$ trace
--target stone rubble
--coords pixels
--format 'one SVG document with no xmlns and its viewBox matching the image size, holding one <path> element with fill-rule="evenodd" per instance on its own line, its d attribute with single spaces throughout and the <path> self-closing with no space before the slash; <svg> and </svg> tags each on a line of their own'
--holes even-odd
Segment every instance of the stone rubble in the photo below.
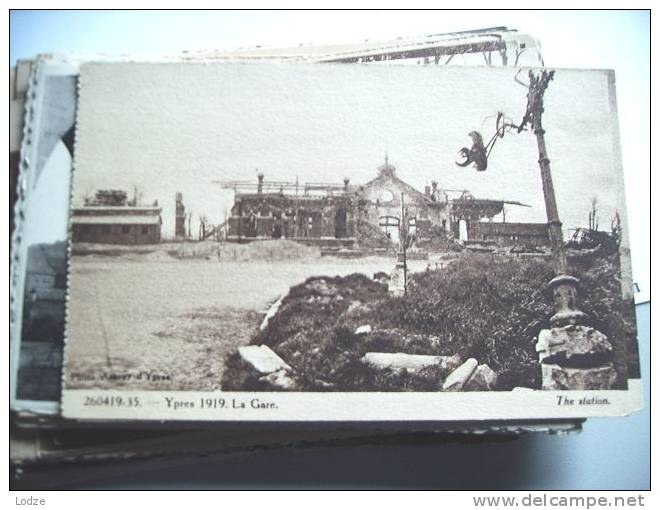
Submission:
<svg viewBox="0 0 660 510">
<path fill-rule="evenodd" d="M 470 358 L 452 372 L 449 375 L 445 380 L 442 386 L 442 391 L 461 391 L 476 369 L 478 365 L 477 359 Z"/>
<path fill-rule="evenodd" d="M 612 364 L 593 368 L 570 368 L 564 367 L 554 364 L 545 364 L 541 364 L 542 370 L 543 390 L 596 390 L 612 388 L 615 383 L 617 378 L 617 373 Z"/>
<path fill-rule="evenodd" d="M 360 335 L 367 335 L 371 333 L 373 328 L 369 325 L 360 325 L 354 332 L 354 334 L 359 336 Z"/>
<path fill-rule="evenodd" d="M 580 325 L 567 325 L 562 327 L 555 327 L 551 329 L 544 329 L 539 332 L 536 350 L 539 354 L 539 360 L 543 362 L 547 358 L 560 358 L 569 362 L 575 356 L 584 358 L 588 357 L 594 359 L 605 357 L 610 355 L 612 351 L 612 346 L 605 335 L 594 328 Z M 547 361 L 552 363 L 551 359 Z"/>
<path fill-rule="evenodd" d="M 260 381 L 269 385 L 272 390 L 286 390 L 290 391 L 299 389 L 299 385 L 286 369 L 282 369 L 259 378 Z"/>
<path fill-rule="evenodd" d="M 468 381 L 464 384 L 463 389 L 465 391 L 492 391 L 497 383 L 497 374 L 487 364 L 480 364 L 475 370 Z"/>
<path fill-rule="evenodd" d="M 617 374 L 611 362 L 613 348 L 606 335 L 592 327 L 570 324 L 540 331 L 535 348 L 539 355 L 542 373 L 542 389 L 547 390 L 599 390 L 612 388 L 617 379 Z"/>
</svg>

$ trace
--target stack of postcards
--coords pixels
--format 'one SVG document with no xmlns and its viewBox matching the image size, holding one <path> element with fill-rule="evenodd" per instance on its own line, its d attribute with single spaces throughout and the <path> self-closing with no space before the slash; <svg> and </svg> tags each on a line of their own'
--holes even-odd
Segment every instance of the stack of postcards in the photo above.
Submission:
<svg viewBox="0 0 660 510">
<path fill-rule="evenodd" d="M 202 52 L 157 57 L 39 56 L 12 69 L 11 161 L 15 199 L 11 262 L 12 459 L 18 470 L 101 459 L 175 459 L 258 445 L 333 443 L 349 438 L 371 441 L 390 434 L 504 433 L 577 431 L 586 417 L 626 415 L 643 407 L 613 71 L 544 68 L 536 40 L 515 30 L 497 29 L 346 45 Z"/>
</svg>

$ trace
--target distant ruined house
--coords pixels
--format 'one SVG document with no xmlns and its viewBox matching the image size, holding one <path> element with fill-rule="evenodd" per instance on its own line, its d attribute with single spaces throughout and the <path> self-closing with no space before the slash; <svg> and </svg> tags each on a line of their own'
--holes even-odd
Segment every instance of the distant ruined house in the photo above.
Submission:
<svg viewBox="0 0 660 510">
<path fill-rule="evenodd" d="M 153 244 L 161 241 L 161 210 L 156 202 L 151 206 L 138 206 L 134 201 L 129 203 L 126 192 L 121 190 L 98 190 L 93 199 L 87 200 L 84 206 L 72 209 L 71 221 L 73 242 L 80 242 L 110 244 Z"/>
</svg>

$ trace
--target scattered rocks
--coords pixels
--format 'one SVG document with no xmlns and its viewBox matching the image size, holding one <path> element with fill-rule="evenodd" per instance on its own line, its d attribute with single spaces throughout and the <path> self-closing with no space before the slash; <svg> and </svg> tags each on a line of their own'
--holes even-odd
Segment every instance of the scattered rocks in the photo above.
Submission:
<svg viewBox="0 0 660 510">
<path fill-rule="evenodd" d="M 346 316 L 349 317 L 370 312 L 372 309 L 372 305 L 363 303 L 360 301 L 354 300 L 350 302 L 350 303 L 345 313 Z"/>
<path fill-rule="evenodd" d="M 489 391 L 493 390 L 497 382 L 497 374 L 487 364 L 482 364 L 477 366 L 470 378 L 463 386 L 463 391 Z"/>
<path fill-rule="evenodd" d="M 319 278 L 308 283 L 307 288 L 314 291 L 323 296 L 333 296 L 337 293 L 337 289 L 336 285 L 330 284 L 323 278 Z"/>
<path fill-rule="evenodd" d="M 410 372 L 415 372 L 428 367 L 436 366 L 447 372 L 452 370 L 460 365 L 460 359 L 457 355 L 451 356 L 419 355 L 400 353 L 390 353 L 368 352 L 361 358 L 362 362 L 371 367 L 380 370 L 384 369 L 399 370 L 405 369 Z"/>
<path fill-rule="evenodd" d="M 327 296 L 309 296 L 306 300 L 307 303 L 313 303 L 317 304 L 326 305 L 330 303 L 333 299 L 337 299 Z"/>
<path fill-rule="evenodd" d="M 544 364 L 542 366 L 542 378 L 544 390 L 592 390 L 611 389 L 615 383 L 617 378 L 617 373 L 612 364 L 602 366 L 593 368 L 568 368 L 553 364 Z"/>
<path fill-rule="evenodd" d="M 299 389 L 299 385 L 286 369 L 281 369 L 259 378 L 259 381 L 268 385 L 270 390 L 291 391 Z"/>
<path fill-rule="evenodd" d="M 354 332 L 354 334 L 359 336 L 362 335 L 367 335 L 371 333 L 373 328 L 369 325 L 360 325 Z"/>
<path fill-rule="evenodd" d="M 442 386 L 442 391 L 461 391 L 476 369 L 478 365 L 477 359 L 470 358 L 452 372 L 449 375 L 445 380 Z"/>
</svg>

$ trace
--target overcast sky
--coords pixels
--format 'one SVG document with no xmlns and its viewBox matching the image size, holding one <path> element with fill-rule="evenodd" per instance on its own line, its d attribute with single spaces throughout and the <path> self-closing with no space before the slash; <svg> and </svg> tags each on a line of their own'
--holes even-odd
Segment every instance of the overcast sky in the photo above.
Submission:
<svg viewBox="0 0 660 510">
<path fill-rule="evenodd" d="M 530 204 L 531 208 L 509 207 L 508 221 L 545 221 L 536 143 L 532 133 L 512 134 L 497 142 L 485 173 L 454 165 L 459 147 L 470 145 L 469 132 L 478 129 L 487 139 L 494 132 L 496 112 L 502 111 L 518 123 L 526 103 L 526 89 L 514 82 L 514 69 L 419 66 L 332 65 L 228 63 L 220 64 L 84 64 L 81 69 L 78 127 L 74 181 L 74 201 L 79 204 L 85 194 L 100 188 L 140 189 L 147 204 L 157 199 L 163 208 L 164 235 L 173 235 L 175 191 L 182 191 L 188 210 L 220 223 L 233 202 L 233 193 L 211 182 L 224 179 L 256 179 L 257 168 L 271 180 L 340 182 L 347 175 L 355 185 L 373 178 L 387 151 L 399 177 L 421 190 L 433 179 L 446 189 L 469 189 L 476 197 L 513 200 Z M 600 202 L 601 226 L 607 226 L 616 209 L 623 209 L 612 149 L 614 135 L 607 74 L 599 71 L 559 71 L 547 91 L 544 124 L 561 217 L 566 228 L 586 224 L 592 196 Z"/>
</svg>

